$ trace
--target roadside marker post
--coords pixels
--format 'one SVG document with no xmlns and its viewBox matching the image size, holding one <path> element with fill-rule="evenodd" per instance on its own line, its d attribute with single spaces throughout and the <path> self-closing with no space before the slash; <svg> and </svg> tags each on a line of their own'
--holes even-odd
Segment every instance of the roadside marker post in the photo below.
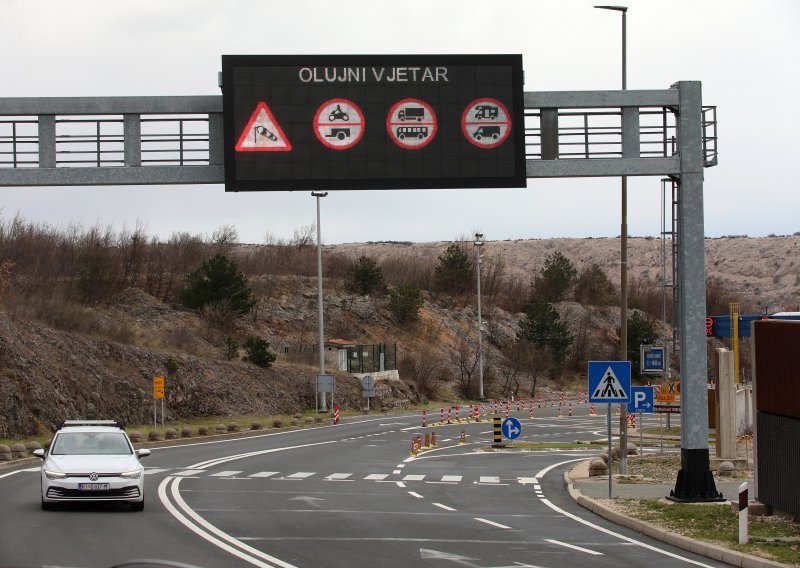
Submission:
<svg viewBox="0 0 800 568">
<path fill-rule="evenodd" d="M 502 424 L 501 419 L 498 415 L 493 418 L 493 448 L 501 448 L 505 447 L 502 441 Z"/>
<path fill-rule="evenodd" d="M 427 413 L 425 409 L 423 409 L 422 414 L 422 427 L 426 427 L 426 415 Z"/>
<path fill-rule="evenodd" d="M 739 544 L 747 544 L 749 539 L 748 538 L 748 483 L 744 481 L 739 487 Z"/>
</svg>

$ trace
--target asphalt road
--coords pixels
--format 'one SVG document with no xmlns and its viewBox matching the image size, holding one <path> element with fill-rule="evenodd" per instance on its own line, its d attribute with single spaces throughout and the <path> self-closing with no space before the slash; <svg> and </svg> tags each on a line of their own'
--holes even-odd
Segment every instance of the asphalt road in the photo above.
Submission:
<svg viewBox="0 0 800 568">
<path fill-rule="evenodd" d="M 40 510 L 38 467 L 27 466 L 0 470 L 0 567 L 52 565 L 101 568 L 135 558 L 160 558 L 208 568 L 249 567 L 311 568 L 378 567 L 382 568 L 533 567 L 620 567 L 725 566 L 611 524 L 574 504 L 564 490 L 562 479 L 565 467 L 590 455 L 589 451 L 486 452 L 492 442 L 491 422 L 421 428 L 420 414 L 365 416 L 345 420 L 340 424 L 274 432 L 234 440 L 208 441 L 155 449 L 146 459 L 145 510 L 137 514 L 124 505 L 77 505 L 46 512 Z M 528 420 L 528 412 L 512 413 L 522 420 L 522 441 L 566 442 L 605 436 L 605 416 L 588 417 L 586 408 L 576 407 L 575 417 L 554 418 L 554 409 L 537 410 L 535 420 Z M 439 447 L 410 457 L 411 437 L 436 431 Z M 463 429 L 467 443 L 458 443 Z"/>
</svg>

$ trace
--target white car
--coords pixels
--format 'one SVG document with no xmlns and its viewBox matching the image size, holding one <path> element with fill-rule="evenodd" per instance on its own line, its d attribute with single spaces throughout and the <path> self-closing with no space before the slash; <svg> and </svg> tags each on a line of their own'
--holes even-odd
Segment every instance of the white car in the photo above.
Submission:
<svg viewBox="0 0 800 568">
<path fill-rule="evenodd" d="M 41 505 L 43 510 L 49 510 L 58 502 L 89 502 L 112 501 L 129 502 L 133 511 L 142 511 L 144 507 L 143 467 L 140 463 L 140 458 L 150 455 L 150 451 L 146 449 L 135 450 L 123 428 L 115 421 L 98 420 L 64 421 L 56 432 L 48 450 L 35 450 L 34 454 L 44 460 L 41 471 Z"/>
</svg>

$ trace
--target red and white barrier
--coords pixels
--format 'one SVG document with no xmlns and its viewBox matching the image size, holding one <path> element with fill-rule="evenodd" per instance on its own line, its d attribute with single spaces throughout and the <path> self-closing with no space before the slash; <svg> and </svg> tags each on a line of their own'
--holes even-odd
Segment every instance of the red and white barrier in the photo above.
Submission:
<svg viewBox="0 0 800 568">
<path fill-rule="evenodd" d="M 340 409 L 339 405 L 334 406 L 333 417 L 333 424 L 335 425 L 339 423 L 339 419 Z"/>
<path fill-rule="evenodd" d="M 595 416 L 595 409 L 594 404 L 591 404 L 590 407 L 590 411 L 589 415 L 591 416 Z"/>
<path fill-rule="evenodd" d="M 427 412 L 424 408 L 422 412 L 422 427 L 426 427 L 427 425 L 426 420 L 427 416 Z"/>
</svg>

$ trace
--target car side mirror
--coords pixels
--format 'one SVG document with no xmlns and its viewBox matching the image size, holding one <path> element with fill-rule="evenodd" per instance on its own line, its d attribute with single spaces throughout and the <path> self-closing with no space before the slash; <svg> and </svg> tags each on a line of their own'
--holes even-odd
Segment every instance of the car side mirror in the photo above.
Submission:
<svg viewBox="0 0 800 568">
<path fill-rule="evenodd" d="M 32 453 L 33 456 L 43 459 L 45 458 L 45 450 L 43 449 L 35 449 Z"/>
<path fill-rule="evenodd" d="M 140 450 L 136 450 L 136 454 L 139 459 L 149 456 L 151 453 L 149 449 L 138 449 Z"/>
</svg>

